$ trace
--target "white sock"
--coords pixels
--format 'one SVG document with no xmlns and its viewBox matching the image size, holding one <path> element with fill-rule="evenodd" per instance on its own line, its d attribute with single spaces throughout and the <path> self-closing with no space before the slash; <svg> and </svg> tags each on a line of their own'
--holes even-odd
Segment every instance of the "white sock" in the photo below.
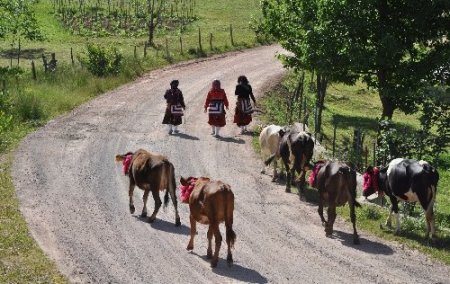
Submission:
<svg viewBox="0 0 450 284">
<path fill-rule="evenodd" d="M 216 127 L 215 126 L 211 126 L 213 136 L 214 134 L 215 136 L 215 129 Z"/>
<path fill-rule="evenodd" d="M 215 130 L 215 135 L 218 136 L 219 135 L 220 127 L 216 127 Z"/>
<path fill-rule="evenodd" d="M 176 131 L 174 132 L 178 131 L 177 127 L 179 126 L 174 125 L 173 127 L 173 131 Z"/>
<path fill-rule="evenodd" d="M 172 125 L 170 124 L 168 124 L 168 130 L 171 131 L 172 131 Z"/>
</svg>

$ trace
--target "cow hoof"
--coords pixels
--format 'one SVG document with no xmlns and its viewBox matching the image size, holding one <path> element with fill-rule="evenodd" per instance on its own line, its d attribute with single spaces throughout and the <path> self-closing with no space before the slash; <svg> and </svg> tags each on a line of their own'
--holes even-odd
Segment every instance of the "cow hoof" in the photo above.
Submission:
<svg viewBox="0 0 450 284">
<path fill-rule="evenodd" d="M 360 244 L 360 242 L 359 238 L 355 238 L 354 237 L 353 244 L 358 245 Z"/>
<path fill-rule="evenodd" d="M 130 205 L 129 208 L 131 214 L 134 214 L 135 210 L 135 206 L 134 205 Z"/>
<path fill-rule="evenodd" d="M 148 218 L 149 223 L 153 223 L 156 219 L 157 218 L 152 216 Z"/>
<path fill-rule="evenodd" d="M 228 255 L 227 258 L 227 262 L 230 267 L 233 262 L 233 260 L 232 255 Z"/>
<path fill-rule="evenodd" d="M 213 268 L 217 267 L 218 260 L 215 260 L 211 261 L 211 267 Z"/>
<path fill-rule="evenodd" d="M 176 218 L 175 225 L 176 227 L 177 225 L 177 227 L 181 225 L 180 218 Z"/>
<path fill-rule="evenodd" d="M 211 259 L 212 257 L 212 251 L 207 251 L 207 256 L 206 254 L 207 259 Z"/>
<path fill-rule="evenodd" d="M 142 212 L 140 216 L 142 218 L 148 217 L 147 216 L 147 212 Z"/>
<path fill-rule="evenodd" d="M 194 249 L 193 245 L 188 245 L 186 249 L 189 251 L 193 250 Z"/>
<path fill-rule="evenodd" d="M 285 191 L 287 193 L 291 193 L 291 189 L 290 188 L 286 188 Z"/>
<path fill-rule="evenodd" d="M 332 234 L 330 234 L 326 233 L 326 237 L 328 238 L 332 238 Z"/>
</svg>

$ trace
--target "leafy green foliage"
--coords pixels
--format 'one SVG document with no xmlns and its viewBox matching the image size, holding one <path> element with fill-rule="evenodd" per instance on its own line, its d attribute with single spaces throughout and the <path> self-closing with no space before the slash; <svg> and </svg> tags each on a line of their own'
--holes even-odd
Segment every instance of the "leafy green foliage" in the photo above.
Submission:
<svg viewBox="0 0 450 284">
<path fill-rule="evenodd" d="M 122 55 L 117 48 L 113 46 L 105 47 L 98 44 L 88 44 L 86 58 L 81 58 L 82 62 L 87 65 L 88 70 L 93 74 L 99 76 L 105 76 L 113 74 L 118 74 L 120 71 L 123 59 Z"/>
<path fill-rule="evenodd" d="M 16 0 L 0 0 L 0 38 L 9 37 L 11 38 L 13 44 L 21 38 L 32 40 L 41 40 L 44 38 L 40 30 L 33 12 L 31 6 L 36 1 Z"/>
</svg>

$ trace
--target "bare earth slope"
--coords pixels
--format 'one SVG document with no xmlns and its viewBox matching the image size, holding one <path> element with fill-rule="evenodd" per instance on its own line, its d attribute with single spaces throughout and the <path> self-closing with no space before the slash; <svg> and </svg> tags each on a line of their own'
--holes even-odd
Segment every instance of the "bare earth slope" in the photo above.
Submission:
<svg viewBox="0 0 450 284">
<path fill-rule="evenodd" d="M 361 246 L 353 246 L 350 226 L 339 220 L 335 227 L 336 231 L 333 239 L 326 238 L 315 207 L 300 201 L 296 195 L 284 193 L 284 187 L 271 183 L 269 176 L 259 174 L 263 165 L 251 149 L 251 136 L 238 135 L 238 129 L 232 122 L 232 110 L 235 102 L 234 87 L 238 75 L 246 74 L 258 96 L 263 92 L 262 87 L 284 71 L 274 55 L 280 49 L 274 45 L 231 54 L 195 63 L 183 64 L 150 73 L 141 79 L 104 95 L 51 122 L 25 139 L 17 151 L 13 171 L 14 181 L 23 212 L 34 238 L 49 256 L 55 260 L 60 270 L 74 283 L 223 283 L 231 282 L 280 283 L 449 283 L 450 268 L 434 262 L 423 255 L 361 233 Z M 187 205 L 179 203 L 182 227 L 174 227 L 174 212 L 171 204 L 165 211 L 161 210 L 155 223 L 149 224 L 137 218 L 142 208 L 141 191 L 135 190 L 136 214 L 131 216 L 128 211 L 127 179 L 121 172 L 121 166 L 114 163 L 114 155 L 142 148 L 166 154 L 176 166 L 176 177 L 202 175 L 220 179 L 230 184 L 236 196 L 234 223 L 237 239 L 234 255 L 235 264 L 230 268 L 225 264 L 226 250 L 223 242 L 218 268 L 212 270 L 206 258 L 206 228 L 200 225 L 193 254 L 185 250 L 188 241 L 189 221 Z M 222 139 L 212 138 L 203 109 L 203 103 L 211 82 L 215 77 L 221 80 L 230 100 L 231 105 Z M 186 123 L 181 126 L 182 134 L 170 137 L 161 123 L 165 104 L 162 96 L 170 81 L 178 78 L 187 104 Z M 149 211 L 153 210 L 153 200 L 149 197 Z"/>
</svg>

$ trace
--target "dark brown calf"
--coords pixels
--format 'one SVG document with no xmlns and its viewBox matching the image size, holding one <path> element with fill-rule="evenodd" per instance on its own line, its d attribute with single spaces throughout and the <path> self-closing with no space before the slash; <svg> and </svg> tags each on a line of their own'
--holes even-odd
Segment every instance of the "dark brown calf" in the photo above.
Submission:
<svg viewBox="0 0 450 284">
<path fill-rule="evenodd" d="M 207 233 L 208 242 L 207 257 L 212 258 L 211 263 L 211 267 L 216 267 L 222 239 L 219 227 L 220 223 L 225 222 L 226 232 L 226 241 L 228 248 L 227 261 L 230 266 L 233 261 L 231 250 L 235 242 L 236 235 L 232 228 L 233 222 L 234 200 L 234 195 L 229 185 L 219 181 L 210 181 L 210 178 L 201 177 L 197 179 L 191 178 L 185 180 L 182 176 L 180 181 L 183 186 L 193 185 L 194 187 L 189 198 L 190 218 L 191 229 L 190 240 L 186 250 L 193 250 L 194 246 L 194 239 L 196 232 L 196 222 L 210 226 Z M 215 236 L 215 245 L 214 256 L 212 253 L 212 237 Z"/>
<path fill-rule="evenodd" d="M 132 215 L 135 211 L 133 199 L 133 193 L 136 185 L 144 191 L 143 200 L 144 204 L 141 217 L 147 217 L 147 201 L 150 191 L 156 204 L 153 213 L 149 218 L 149 222 L 153 222 L 156 218 L 159 209 L 162 203 L 159 195 L 159 191 L 166 189 L 166 192 L 164 198 L 164 206 L 167 206 L 169 199 L 169 193 L 172 200 L 175 210 L 176 219 L 174 224 L 177 226 L 181 225 L 180 218 L 178 212 L 176 194 L 175 195 L 176 186 L 174 168 L 173 164 L 164 156 L 160 154 L 148 152 L 140 148 L 137 152 L 120 155 L 116 155 L 116 161 L 122 161 L 124 164 L 124 173 L 129 176 L 129 208 Z"/>
<path fill-rule="evenodd" d="M 315 178 L 313 186 L 319 190 L 319 196 L 320 194 L 318 212 L 322 222 L 325 227 L 326 236 L 330 238 L 333 232 L 333 227 L 336 216 L 336 206 L 344 206 L 348 201 L 350 209 L 350 215 L 353 226 L 353 240 L 354 244 L 359 244 L 359 239 L 356 228 L 356 223 L 355 206 L 360 207 L 360 205 L 356 200 L 356 172 L 351 164 L 334 161 L 320 161 L 314 166 L 315 170 L 320 167 Z M 326 203 L 328 205 L 328 209 L 327 213 L 328 221 L 323 217 L 323 208 Z"/>
</svg>

